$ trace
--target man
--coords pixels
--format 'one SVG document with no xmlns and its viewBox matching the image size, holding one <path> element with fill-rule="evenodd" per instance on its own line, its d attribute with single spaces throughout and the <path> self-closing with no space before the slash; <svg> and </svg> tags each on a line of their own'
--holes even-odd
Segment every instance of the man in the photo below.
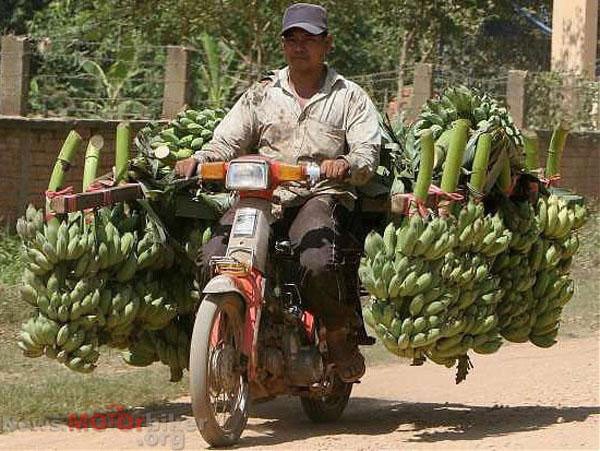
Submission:
<svg viewBox="0 0 600 451">
<path fill-rule="evenodd" d="M 327 330 L 327 343 L 341 379 L 347 382 L 357 381 L 364 373 L 365 366 L 354 336 L 349 333 L 349 323 L 355 309 L 344 298 L 343 272 L 340 268 L 339 241 L 344 232 L 340 230 L 340 223 L 353 207 L 355 196 L 354 186 L 367 182 L 378 165 L 381 139 L 376 109 L 367 95 L 361 88 L 339 75 L 324 62 L 333 45 L 333 38 L 328 32 L 326 9 L 316 5 L 299 3 L 289 7 L 284 13 L 281 43 L 288 67 L 272 73 L 243 95 L 216 129 L 212 141 L 192 158 L 178 163 L 176 169 L 179 175 L 193 176 L 199 162 L 231 159 L 257 149 L 259 154 L 287 163 L 312 162 L 319 164 L 325 180 L 310 189 L 292 185 L 275 193 L 285 207 L 290 219 L 289 235 L 294 251 L 299 257 L 301 269 L 301 293 L 310 310 L 321 318 Z M 212 255 L 224 255 L 234 212 L 224 214 L 215 237 L 202 249 L 206 263 Z"/>
</svg>

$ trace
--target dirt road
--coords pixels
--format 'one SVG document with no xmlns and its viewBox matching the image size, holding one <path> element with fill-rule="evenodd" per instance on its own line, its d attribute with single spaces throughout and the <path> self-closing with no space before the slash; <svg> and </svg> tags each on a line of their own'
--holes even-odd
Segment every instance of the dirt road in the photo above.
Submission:
<svg viewBox="0 0 600 451">
<path fill-rule="evenodd" d="M 296 399 L 284 398 L 256 406 L 239 446 L 257 449 L 359 449 L 363 450 L 437 448 L 520 448 L 577 448 L 600 449 L 599 341 L 597 336 L 592 338 L 564 340 L 551 349 L 543 350 L 527 344 L 506 346 L 493 356 L 475 356 L 475 368 L 464 383 L 454 385 L 453 371 L 430 364 L 419 367 L 391 364 L 371 367 L 360 385 L 356 386 L 348 408 L 341 420 L 333 425 L 313 425 L 304 418 Z M 158 410 L 135 410 L 132 415 L 155 419 L 139 431 L 125 431 L 114 428 L 101 431 L 70 431 L 65 423 L 29 430 L 22 424 L 20 430 L 0 435 L 0 449 L 202 449 L 206 446 L 195 429 L 188 400 L 183 398 Z"/>
</svg>

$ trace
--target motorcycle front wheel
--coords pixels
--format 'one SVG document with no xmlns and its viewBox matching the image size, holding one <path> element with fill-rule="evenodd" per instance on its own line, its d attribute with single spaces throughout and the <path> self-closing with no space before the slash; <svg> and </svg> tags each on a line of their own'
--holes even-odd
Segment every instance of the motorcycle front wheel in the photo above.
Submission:
<svg viewBox="0 0 600 451">
<path fill-rule="evenodd" d="M 223 294 L 221 295 L 208 295 L 203 299 L 197 312 L 191 340 L 190 361 L 190 390 L 193 412 L 197 426 L 203 438 L 212 446 L 230 446 L 236 443 L 245 427 L 248 419 L 249 399 L 249 390 L 243 362 L 242 350 L 243 328 L 243 302 L 237 294 Z"/>
</svg>

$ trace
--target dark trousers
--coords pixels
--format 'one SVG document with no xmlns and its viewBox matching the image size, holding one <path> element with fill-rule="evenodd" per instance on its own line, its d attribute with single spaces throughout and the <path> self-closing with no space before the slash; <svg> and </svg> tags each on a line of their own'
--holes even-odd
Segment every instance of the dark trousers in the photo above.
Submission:
<svg viewBox="0 0 600 451">
<path fill-rule="evenodd" d="M 350 320 L 354 317 L 356 304 L 355 299 L 357 295 L 352 289 L 352 282 L 348 280 L 348 273 L 355 274 L 360 250 L 349 251 L 355 254 L 356 259 L 348 258 L 349 247 L 345 244 L 351 241 L 349 234 L 344 228 L 350 213 L 332 195 L 321 195 L 309 199 L 302 206 L 286 209 L 278 227 L 286 227 L 294 253 L 299 259 L 300 292 L 304 302 L 310 311 L 321 319 L 327 327 L 331 329 L 348 325 Z M 213 237 L 202 249 L 203 270 L 207 271 L 211 257 L 217 255 L 225 255 L 228 240 L 236 209 L 230 209 L 221 219 Z M 204 277 L 210 276 L 205 273 Z"/>
</svg>

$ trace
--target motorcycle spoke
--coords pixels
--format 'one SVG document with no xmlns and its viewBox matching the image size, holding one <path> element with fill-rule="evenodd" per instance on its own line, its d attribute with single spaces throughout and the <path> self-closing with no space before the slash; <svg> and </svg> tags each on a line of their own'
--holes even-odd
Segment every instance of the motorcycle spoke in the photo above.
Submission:
<svg viewBox="0 0 600 451">
<path fill-rule="evenodd" d="M 212 366 L 210 371 L 211 385 L 216 389 L 210 391 L 209 396 L 214 418 L 221 428 L 227 429 L 227 424 L 241 406 L 244 395 L 243 384 L 243 379 L 240 373 L 240 365 L 236 364 L 234 367 L 235 374 L 230 376 L 236 378 L 234 386 L 229 388 L 222 385 L 223 380 L 214 380 L 215 377 L 219 377 Z M 219 312 L 218 319 L 214 324 L 217 328 L 214 333 L 216 339 L 211 347 L 211 366 L 214 362 L 212 356 L 218 352 L 222 352 L 226 347 L 232 348 L 239 353 L 240 342 L 241 338 L 236 335 L 236 325 L 225 312 Z"/>
</svg>

